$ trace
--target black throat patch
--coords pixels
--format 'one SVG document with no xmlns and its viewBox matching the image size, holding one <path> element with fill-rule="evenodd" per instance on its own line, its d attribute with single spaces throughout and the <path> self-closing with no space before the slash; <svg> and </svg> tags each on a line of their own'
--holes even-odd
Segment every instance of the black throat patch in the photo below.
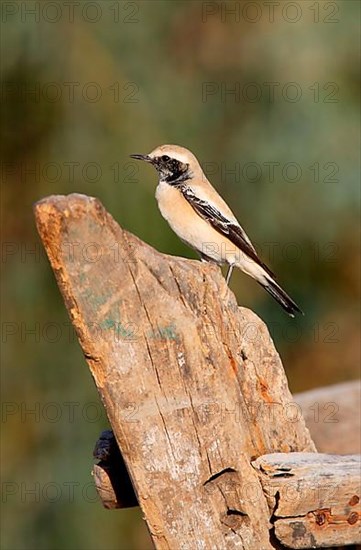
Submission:
<svg viewBox="0 0 361 550">
<path fill-rule="evenodd" d="M 160 181 L 165 182 L 172 186 L 180 186 L 186 181 L 192 178 L 193 176 L 189 169 L 189 165 L 178 160 L 165 155 L 154 159 L 153 163 L 159 173 Z"/>
</svg>

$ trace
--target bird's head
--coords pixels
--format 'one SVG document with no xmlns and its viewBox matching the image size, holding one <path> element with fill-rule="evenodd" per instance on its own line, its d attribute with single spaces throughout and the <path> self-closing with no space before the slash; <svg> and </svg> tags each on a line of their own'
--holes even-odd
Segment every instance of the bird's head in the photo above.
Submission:
<svg viewBox="0 0 361 550">
<path fill-rule="evenodd" d="M 178 185 L 196 176 L 203 174 L 200 166 L 195 156 L 188 149 L 175 145 L 163 145 L 156 148 L 148 155 L 136 154 L 130 155 L 131 158 L 144 161 L 152 164 L 156 169 L 159 175 L 159 181 L 167 183 L 171 185 Z"/>
</svg>

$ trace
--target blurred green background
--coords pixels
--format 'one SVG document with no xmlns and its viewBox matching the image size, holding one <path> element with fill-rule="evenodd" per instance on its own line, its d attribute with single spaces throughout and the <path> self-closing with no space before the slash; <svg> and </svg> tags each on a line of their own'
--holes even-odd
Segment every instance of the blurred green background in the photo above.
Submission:
<svg viewBox="0 0 361 550">
<path fill-rule="evenodd" d="M 278 3 L 250 2 L 151 1 L 111 2 L 2 2 L 1 72 L 2 112 L 1 134 L 2 172 L 3 271 L 2 290 L 2 549 L 144 550 L 152 547 L 139 510 L 106 512 L 97 500 L 90 475 L 94 442 L 107 421 L 35 229 L 31 205 L 40 198 L 52 194 L 85 193 L 99 198 L 120 224 L 163 252 L 194 258 L 195 254 L 180 242 L 159 214 L 154 197 L 156 172 L 129 159 L 130 153 L 147 153 L 161 143 L 175 143 L 188 147 L 197 155 L 213 183 L 229 202 L 263 257 L 307 315 L 292 321 L 258 285 L 241 273 L 234 273 L 231 284 L 239 303 L 251 308 L 267 322 L 287 371 L 292 392 L 359 377 L 359 251 L 358 240 L 359 214 L 359 3 L 355 1 Z"/>
</svg>

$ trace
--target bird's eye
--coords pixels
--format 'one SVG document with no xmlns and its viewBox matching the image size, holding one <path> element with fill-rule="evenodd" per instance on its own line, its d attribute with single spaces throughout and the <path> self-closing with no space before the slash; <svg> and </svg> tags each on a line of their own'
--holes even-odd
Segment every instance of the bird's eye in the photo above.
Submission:
<svg viewBox="0 0 361 550">
<path fill-rule="evenodd" d="M 164 155 L 160 158 L 162 158 L 162 160 L 166 162 L 170 160 L 170 157 L 166 155 Z"/>
</svg>

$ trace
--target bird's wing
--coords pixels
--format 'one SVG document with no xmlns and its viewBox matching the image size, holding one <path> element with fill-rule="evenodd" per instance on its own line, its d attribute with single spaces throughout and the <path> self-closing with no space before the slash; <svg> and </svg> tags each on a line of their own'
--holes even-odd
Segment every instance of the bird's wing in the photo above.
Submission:
<svg viewBox="0 0 361 550">
<path fill-rule="evenodd" d="M 210 224 L 216 231 L 226 237 L 246 255 L 265 270 L 271 277 L 275 278 L 275 275 L 271 271 L 259 258 L 251 242 L 242 227 L 234 221 L 227 218 L 213 205 L 207 201 L 199 198 L 189 186 L 183 186 L 180 190 L 187 201 L 197 213 L 200 216 Z"/>
</svg>

